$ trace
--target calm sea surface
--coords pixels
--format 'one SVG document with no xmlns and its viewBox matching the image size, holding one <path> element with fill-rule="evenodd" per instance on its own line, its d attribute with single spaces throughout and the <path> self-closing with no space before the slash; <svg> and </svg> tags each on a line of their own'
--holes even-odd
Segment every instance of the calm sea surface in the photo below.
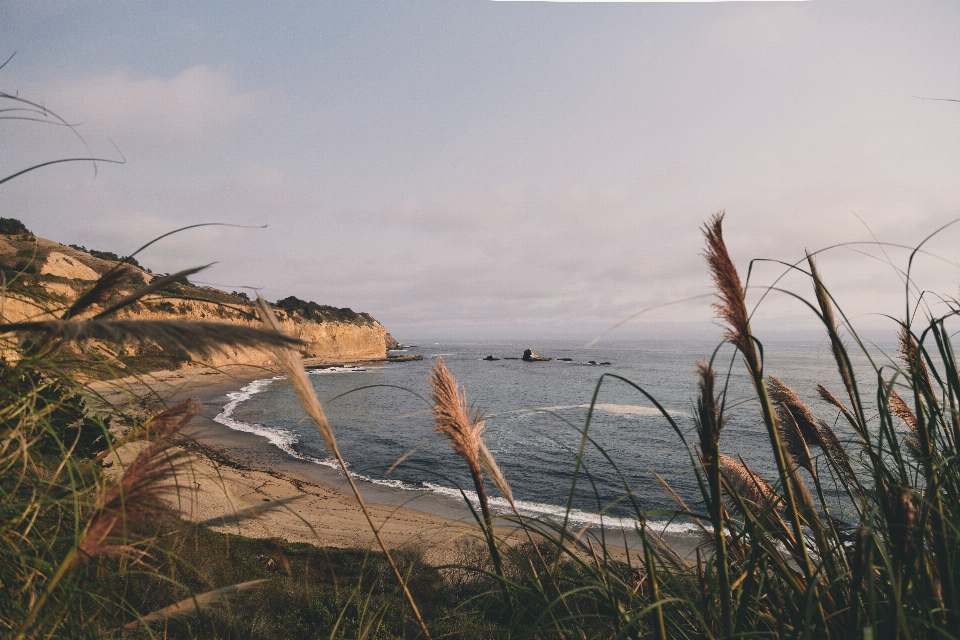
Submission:
<svg viewBox="0 0 960 640">
<path fill-rule="evenodd" d="M 696 440 L 691 417 L 696 391 L 695 361 L 709 358 L 716 344 L 681 342 L 602 343 L 590 348 L 574 342 L 423 342 L 405 352 L 424 356 L 422 361 L 313 370 L 310 377 L 327 411 L 350 469 L 368 480 L 403 491 L 425 491 L 453 495 L 472 486 L 464 464 L 434 431 L 427 400 L 429 371 L 439 355 L 466 390 L 468 402 L 487 417 L 486 440 L 513 489 L 522 511 L 530 515 L 559 516 L 568 502 L 580 443 L 590 404 L 597 395 L 580 477 L 572 499 L 576 522 L 596 521 L 600 512 L 608 525 L 626 524 L 634 508 L 625 497 L 629 485 L 643 510 L 677 508 L 656 481 L 652 471 L 665 478 L 691 508 L 702 503 L 683 436 L 692 447 Z M 261 434 L 292 456 L 335 467 L 321 440 L 305 417 L 287 380 L 279 378 L 254 382 L 237 393 L 217 420 L 230 427 Z M 733 363 L 727 402 L 729 422 L 722 434 L 721 449 L 729 455 L 740 456 L 761 475 L 773 480 L 775 473 L 766 432 L 742 364 L 726 346 L 715 361 L 722 377 Z M 814 386 L 821 381 L 840 398 L 842 390 L 827 343 L 783 343 L 765 345 L 766 372 L 782 379 L 806 399 L 816 415 L 834 424 L 842 440 L 853 436 L 837 419 L 836 413 L 818 401 Z M 554 359 L 549 362 L 527 362 L 517 359 L 526 347 Z M 626 378 L 658 401 L 676 424 L 676 430 L 643 392 L 614 376 Z M 866 383 L 876 379 L 864 356 L 854 360 Z M 490 354 L 500 357 L 500 361 L 483 361 Z"/>
</svg>

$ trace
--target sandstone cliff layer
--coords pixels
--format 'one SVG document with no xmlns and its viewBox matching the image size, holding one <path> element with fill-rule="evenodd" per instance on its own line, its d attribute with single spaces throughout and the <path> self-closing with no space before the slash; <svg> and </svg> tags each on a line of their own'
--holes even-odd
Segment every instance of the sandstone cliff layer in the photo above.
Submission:
<svg viewBox="0 0 960 640">
<path fill-rule="evenodd" d="M 7 283 L 0 313 L 4 323 L 57 318 L 104 273 L 118 265 L 116 261 L 96 257 L 87 252 L 36 237 L 0 235 L 0 266 Z M 381 324 L 369 314 L 315 305 L 305 315 L 296 309 L 274 308 L 284 332 L 303 341 L 302 355 L 307 358 L 318 358 L 329 361 L 365 361 L 385 359 L 388 348 L 396 348 L 396 343 Z M 177 319 L 187 321 L 213 321 L 262 326 L 249 299 L 213 288 L 198 286 L 183 281 L 168 286 L 121 311 L 117 317 Z M 204 363 L 219 366 L 236 363 L 253 364 L 270 364 L 271 354 L 257 350 L 240 349 L 205 358 Z M 188 361 L 189 354 L 165 354 L 147 344 L 118 347 L 105 345 L 91 345 L 114 355 L 165 358 L 179 364 Z M 143 286 L 157 276 L 131 264 L 124 264 L 125 275 L 115 297 L 121 296 Z"/>
</svg>

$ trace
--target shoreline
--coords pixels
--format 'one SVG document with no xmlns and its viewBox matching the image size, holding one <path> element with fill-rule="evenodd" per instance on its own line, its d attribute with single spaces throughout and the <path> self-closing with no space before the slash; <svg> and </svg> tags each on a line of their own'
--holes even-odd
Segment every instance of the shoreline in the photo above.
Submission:
<svg viewBox="0 0 960 640">
<path fill-rule="evenodd" d="M 378 548 L 375 538 L 344 476 L 337 470 L 290 456 L 259 435 L 238 431 L 213 421 L 229 400 L 227 396 L 253 381 L 280 375 L 280 371 L 264 366 L 233 365 L 216 369 L 200 367 L 150 373 L 140 378 L 99 382 L 89 385 L 111 403 L 151 396 L 169 406 L 193 397 L 200 402 L 200 413 L 182 430 L 189 440 L 179 448 L 186 452 L 187 464 L 172 482 L 176 483 L 175 497 L 167 502 L 183 518 L 221 532 L 256 538 L 282 538 L 290 542 L 306 542 L 314 545 L 347 548 Z M 388 548 L 418 547 L 431 564 L 450 564 L 463 556 L 463 547 L 481 543 L 476 523 L 405 506 L 428 492 L 417 493 L 400 504 L 386 504 L 381 500 L 391 489 L 358 480 L 358 487 Z M 386 361 L 308 359 L 305 366 L 371 365 Z M 129 446 L 114 461 L 118 470 L 136 454 L 136 446 Z M 508 539 L 519 530 L 498 526 L 498 535 Z"/>
<path fill-rule="evenodd" d="M 183 448 L 190 462 L 176 480 L 176 497 L 168 503 L 186 520 L 203 524 L 214 530 L 257 538 L 277 538 L 323 546 L 364 549 L 378 546 L 345 477 L 338 470 L 291 456 L 260 435 L 234 430 L 213 420 L 231 399 L 227 396 L 252 382 L 281 374 L 269 366 L 231 365 L 214 369 L 200 366 L 148 374 L 138 379 L 123 379 L 89 385 L 110 402 L 141 399 L 148 395 L 168 406 L 193 397 L 200 402 L 200 412 L 182 432 L 191 440 Z M 465 554 L 464 548 L 481 544 L 479 528 L 463 502 L 428 491 L 408 491 L 358 480 L 357 485 L 388 548 L 417 547 L 423 551 L 425 560 L 435 565 L 454 563 Z M 608 545 L 615 556 L 625 559 L 627 546 L 635 560 L 640 537 L 633 532 L 607 529 L 606 536 L 623 542 Z M 698 542 L 692 535 L 666 533 L 662 536 L 684 557 L 691 557 Z M 502 519 L 496 527 L 498 537 L 510 544 L 527 541 L 525 532 Z M 387 361 L 332 360 L 315 358 L 304 361 L 306 366 L 376 365 Z M 123 452 L 121 462 L 133 457 L 134 452 Z"/>
</svg>

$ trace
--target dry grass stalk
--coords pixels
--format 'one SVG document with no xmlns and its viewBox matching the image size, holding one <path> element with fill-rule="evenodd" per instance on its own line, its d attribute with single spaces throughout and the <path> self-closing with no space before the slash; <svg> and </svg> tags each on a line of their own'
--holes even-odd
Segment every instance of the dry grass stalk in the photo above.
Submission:
<svg viewBox="0 0 960 640">
<path fill-rule="evenodd" d="M 697 403 L 697 412 L 695 416 L 695 424 L 700 442 L 701 454 L 706 464 L 712 464 L 716 462 L 719 454 L 719 443 L 720 435 L 726 421 L 718 404 L 714 393 L 715 381 L 715 375 L 711 366 L 704 362 L 696 362 L 699 381 L 699 391 Z"/>
<path fill-rule="evenodd" d="M 893 397 L 896 392 L 891 392 L 891 409 L 902 413 L 908 417 L 898 416 L 906 422 L 910 430 L 904 441 L 912 457 L 923 466 L 925 475 L 932 476 L 932 462 L 930 458 L 934 455 L 933 425 L 922 425 L 920 419 L 924 417 L 910 412 L 905 402 L 897 396 L 899 407 Z M 919 401 L 924 400 L 931 405 L 934 412 L 938 409 L 927 367 L 914 337 L 905 326 L 900 331 L 899 346 L 901 357 L 907 368 L 909 378 L 915 386 L 915 393 L 919 394 Z"/>
<path fill-rule="evenodd" d="M 481 436 L 480 447 L 480 462 L 483 469 L 487 474 L 491 481 L 512 506 L 514 505 L 514 499 L 511 488 L 503 473 L 497 464 L 495 459 L 487 447 Z"/>
<path fill-rule="evenodd" d="M 827 403 L 837 408 L 852 427 L 860 436 L 866 440 L 866 435 L 861 428 L 859 423 L 850 411 L 844 406 L 842 402 L 820 383 L 817 386 L 818 395 Z"/>
<path fill-rule="evenodd" d="M 471 417 L 467 406 L 465 390 L 458 386 L 456 380 L 445 366 L 442 357 L 438 358 L 431 372 L 430 384 L 433 402 L 432 410 L 435 418 L 435 430 L 446 436 L 453 450 L 466 462 L 471 474 L 486 528 L 485 532 L 492 560 L 499 575 L 504 576 L 502 564 L 493 536 L 493 521 L 482 476 L 481 463 L 482 451 L 487 448 L 483 445 L 482 432 L 485 425 L 479 413 Z M 492 455 L 487 451 L 488 461 L 493 461 Z"/>
<path fill-rule="evenodd" d="M 750 330 L 749 315 L 745 300 L 745 292 L 725 245 L 722 232 L 723 211 L 713 217 L 702 229 L 707 242 L 706 258 L 720 299 L 714 306 L 718 315 L 728 326 L 725 336 L 738 348 L 745 361 L 757 394 L 783 490 L 783 495 L 793 529 L 794 540 L 803 540 L 801 520 L 793 487 L 794 474 L 780 438 L 776 415 L 764 381 L 762 362 Z M 807 580 L 813 580 L 814 570 L 805 545 L 799 544 L 799 550 L 801 567 Z"/>
<path fill-rule="evenodd" d="M 175 437 L 182 429 L 199 411 L 199 402 L 188 400 L 156 416 L 152 422 L 150 431 L 155 437 L 137 456 L 125 470 L 118 483 L 107 487 L 84 535 L 78 546 L 77 562 L 108 555 L 120 555 L 131 552 L 132 548 L 125 544 L 114 544 L 115 540 L 128 538 L 130 525 L 147 523 L 160 512 L 159 499 L 177 491 L 176 485 L 167 482 L 185 462 L 186 458 L 183 451 L 170 452 Z"/>
<path fill-rule="evenodd" d="M 379 528 L 374 522 L 340 452 L 331 426 L 308 378 L 299 353 L 291 348 L 298 341 L 288 338 L 274 346 L 274 352 L 295 390 L 303 408 L 321 434 L 344 474 L 376 540 L 392 569 L 400 585 L 425 638 L 430 640 L 431 635 L 402 574 L 380 534 Z M 260 318 L 277 335 L 286 338 L 273 311 L 265 300 L 258 295 L 257 302 Z"/>
<path fill-rule="evenodd" d="M 174 604 L 149 614 L 140 619 L 124 625 L 124 629 L 134 629 L 141 624 L 148 625 L 155 622 L 165 622 L 195 614 L 203 610 L 207 610 L 216 605 L 221 603 L 231 596 L 249 590 L 266 581 L 261 579 L 236 584 L 192 596 Z"/>
<path fill-rule="evenodd" d="M 845 350 L 840 338 L 830 296 L 821 279 L 813 256 L 807 253 L 807 259 L 810 269 L 816 295 L 824 323 L 831 341 L 831 348 L 838 368 L 838 372 L 853 406 L 857 406 L 857 396 L 854 376 L 849 367 L 845 354 Z M 855 430 L 862 435 L 864 434 L 864 425 L 858 419 L 854 424 Z M 852 420 L 854 415 L 850 414 L 848 419 Z"/>
<path fill-rule="evenodd" d="M 777 403 L 776 408 L 778 419 L 778 426 L 781 439 L 787 452 L 796 464 L 805 469 L 815 478 L 817 477 L 816 467 L 805 438 L 794 417 L 793 413 L 781 403 Z"/>
<path fill-rule="evenodd" d="M 890 395 L 889 404 L 891 413 L 902 420 L 907 426 L 909 430 L 904 439 L 904 443 L 912 457 L 919 462 L 923 460 L 922 449 L 918 435 L 918 423 L 916 417 L 902 398 L 897 392 L 892 390 Z"/>
<path fill-rule="evenodd" d="M 833 429 L 825 421 L 819 420 L 818 425 L 823 450 L 846 487 L 861 487 L 860 482 L 855 473 L 849 456 Z"/>
<path fill-rule="evenodd" d="M 722 222 L 725 214 L 721 211 L 703 226 L 703 233 L 707 242 L 705 257 L 712 274 L 719 299 L 713 306 L 717 314 L 728 326 L 725 335 L 741 352 L 752 370 L 758 370 L 759 364 L 756 360 L 756 355 L 749 328 L 749 315 L 745 301 L 745 294 L 737 271 L 726 248 L 722 232 Z"/>
<path fill-rule="evenodd" d="M 289 348 L 276 348 L 274 352 L 284 372 L 292 385 L 303 408 L 313 422 L 315 427 L 322 436 L 328 449 L 336 456 L 340 456 L 334 433 L 304 368 L 299 353 Z M 284 335 L 276 317 L 262 298 L 258 298 L 261 319 L 266 324 L 277 334 Z"/>
<path fill-rule="evenodd" d="M 206 268 L 211 265 L 205 265 L 188 269 L 169 275 L 155 278 L 147 285 L 120 299 L 94 316 L 95 319 L 101 319 L 114 313 L 123 308 L 132 304 L 145 296 L 160 290 L 164 287 L 196 273 Z"/>
<path fill-rule="evenodd" d="M 434 403 L 432 409 L 437 424 L 436 430 L 446 436 L 455 452 L 463 458 L 471 469 L 485 470 L 491 481 L 512 505 L 514 500 L 510 486 L 484 441 L 482 435 L 485 423 L 479 413 L 471 417 L 467 408 L 465 389 L 458 387 L 454 378 L 446 368 L 443 360 L 440 356 L 433 370 L 430 383 L 433 390 Z"/>
<path fill-rule="evenodd" d="M 472 472 L 480 473 L 480 452 L 481 434 L 485 424 L 480 415 L 470 416 L 466 404 L 466 391 L 459 388 L 454 378 L 446 368 L 442 357 L 438 357 L 431 373 L 430 383 L 433 402 L 432 411 L 436 422 L 435 430 L 446 436 L 452 448 L 468 465 Z"/>
<path fill-rule="evenodd" d="M 772 400 L 790 413 L 800 431 L 807 446 L 814 446 L 823 447 L 816 421 L 812 413 L 795 391 L 776 377 L 768 376 L 767 381 Z M 778 415 L 781 413 L 778 408 Z"/>
<path fill-rule="evenodd" d="M 720 467 L 724 478 L 732 489 L 743 499 L 759 510 L 767 509 L 771 502 L 776 501 L 775 510 L 779 511 L 783 509 L 783 504 L 779 496 L 768 482 L 740 462 L 726 455 L 719 455 Z"/>
</svg>

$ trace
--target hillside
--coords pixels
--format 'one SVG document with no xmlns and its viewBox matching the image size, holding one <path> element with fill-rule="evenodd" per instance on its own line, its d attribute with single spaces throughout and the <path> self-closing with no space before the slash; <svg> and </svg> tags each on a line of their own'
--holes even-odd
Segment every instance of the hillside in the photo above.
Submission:
<svg viewBox="0 0 960 640">
<path fill-rule="evenodd" d="M 122 262 L 125 272 L 116 298 L 143 286 L 158 277 L 129 259 L 124 260 L 112 253 L 64 245 L 34 236 L 15 220 L 1 219 L 5 224 L 0 230 L 0 265 L 6 285 L 5 297 L 0 314 L 5 322 L 58 318 L 77 297 L 90 288 L 99 277 Z M 288 297 L 272 305 L 286 333 L 304 340 L 303 357 L 336 361 L 365 361 L 386 359 L 388 348 L 395 348 L 397 344 L 383 326 L 371 315 Z M 169 285 L 118 313 L 117 317 L 211 320 L 260 326 L 251 300 L 243 293 L 230 293 L 211 287 L 195 285 L 185 279 Z M 158 347 L 147 346 L 129 346 L 118 354 L 121 361 L 141 369 L 175 368 L 191 360 L 186 353 L 164 353 Z M 266 364 L 271 360 L 269 354 L 241 350 L 207 359 L 203 363 L 218 366 L 235 363 Z M 104 345 L 92 344 L 91 353 L 108 351 Z"/>
</svg>

